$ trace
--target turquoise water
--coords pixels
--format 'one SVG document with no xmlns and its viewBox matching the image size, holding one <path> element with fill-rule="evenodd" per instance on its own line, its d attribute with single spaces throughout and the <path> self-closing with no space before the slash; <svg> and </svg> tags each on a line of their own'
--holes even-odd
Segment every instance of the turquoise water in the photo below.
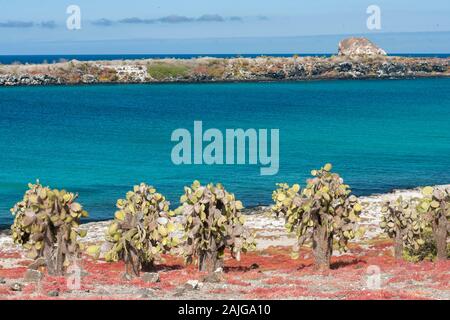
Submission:
<svg viewBox="0 0 450 320">
<path fill-rule="evenodd" d="M 155 186 L 176 205 L 184 186 L 199 178 L 203 182 L 220 181 L 248 206 L 270 203 L 272 190 L 277 182 L 304 182 L 312 168 L 316 168 L 326 162 L 332 162 L 358 195 L 364 195 L 420 185 L 450 183 L 450 79 L 419 79 L 413 80 L 335 81 L 284 83 L 117 85 L 0 88 L 0 224 L 9 224 L 12 220 L 8 209 L 21 198 L 28 182 L 39 178 L 43 184 L 78 192 L 81 200 L 94 220 L 111 218 L 116 199 L 123 196 L 134 184 L 144 181 Z M 174 166 L 169 158 L 174 144 L 170 140 L 172 130 L 179 128 L 193 129 L 193 120 L 202 120 L 204 128 L 269 128 L 280 128 L 280 170 L 277 176 L 259 176 L 259 166 L 205 166 Z"/>
</svg>

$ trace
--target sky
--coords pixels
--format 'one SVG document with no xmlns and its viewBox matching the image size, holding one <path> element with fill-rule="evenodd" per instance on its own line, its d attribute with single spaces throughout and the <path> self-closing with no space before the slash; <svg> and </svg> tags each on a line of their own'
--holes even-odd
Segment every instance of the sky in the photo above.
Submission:
<svg viewBox="0 0 450 320">
<path fill-rule="evenodd" d="M 380 42 L 388 52 L 419 53 L 450 53 L 450 0 L 347 0 L 343 1 L 331 0 L 302 1 L 298 0 L 229 0 L 225 1 L 211 0 L 129 0 L 125 1 L 107 0 L 0 0 L 0 54 L 59 54 L 156 53 L 278 53 L 301 52 L 331 53 L 335 51 L 340 36 L 363 35 Z M 81 15 L 81 29 L 69 30 L 65 24 L 70 15 L 66 12 L 69 5 L 78 5 Z M 366 11 L 371 4 L 380 7 L 381 29 L 369 30 L 366 23 L 369 15 Z"/>
</svg>

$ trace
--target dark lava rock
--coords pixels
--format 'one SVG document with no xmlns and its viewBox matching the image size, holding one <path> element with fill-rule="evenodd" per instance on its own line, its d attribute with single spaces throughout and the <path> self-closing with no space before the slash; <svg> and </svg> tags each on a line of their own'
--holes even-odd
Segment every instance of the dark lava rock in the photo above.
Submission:
<svg viewBox="0 0 450 320">
<path fill-rule="evenodd" d="M 51 297 L 55 297 L 59 296 L 59 291 L 57 290 L 52 290 L 54 291 L 50 291 L 46 294 Z"/>
<path fill-rule="evenodd" d="M 23 285 L 19 283 L 15 283 L 11 285 L 10 288 L 13 291 L 17 291 L 15 292 L 22 291 L 23 287 Z"/>
</svg>

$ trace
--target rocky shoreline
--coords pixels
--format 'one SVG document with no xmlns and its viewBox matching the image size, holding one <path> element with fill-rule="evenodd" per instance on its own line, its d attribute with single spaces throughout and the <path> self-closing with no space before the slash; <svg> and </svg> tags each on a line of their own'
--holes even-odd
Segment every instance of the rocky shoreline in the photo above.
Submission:
<svg viewBox="0 0 450 320">
<path fill-rule="evenodd" d="M 131 60 L 91 61 L 83 62 L 75 60 L 49 64 L 24 64 L 0 65 L 0 86 L 70 85 L 79 84 L 126 84 L 149 83 L 202 83 L 225 82 L 303 81 L 312 80 L 355 79 L 406 79 L 424 77 L 446 77 L 450 76 L 449 64 L 450 58 L 415 58 L 392 56 L 387 56 L 386 52 L 364 38 L 348 38 L 339 43 L 338 55 L 330 57 L 310 57 L 306 56 L 278 57 L 263 56 L 254 58 L 218 58 L 208 57 L 188 59 L 151 59 Z"/>
</svg>

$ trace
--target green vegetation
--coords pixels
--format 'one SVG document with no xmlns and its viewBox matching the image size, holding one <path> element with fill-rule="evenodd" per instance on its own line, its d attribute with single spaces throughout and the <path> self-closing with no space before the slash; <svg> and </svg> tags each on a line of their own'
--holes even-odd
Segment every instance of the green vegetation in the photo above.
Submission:
<svg viewBox="0 0 450 320">
<path fill-rule="evenodd" d="M 77 258 L 82 247 L 77 241 L 78 236 L 84 237 L 86 232 L 78 229 L 80 220 L 83 216 L 87 218 L 88 214 L 76 200 L 78 195 L 62 190 L 52 190 L 48 187 L 43 187 L 38 180 L 36 184 L 29 184 L 29 189 L 25 194 L 22 201 L 18 202 L 10 211 L 15 217 L 14 223 L 11 228 L 14 242 L 23 246 L 28 252 L 28 256 L 32 259 L 44 258 L 48 273 L 52 275 L 62 275 L 67 267 Z"/>
<path fill-rule="evenodd" d="M 157 80 L 169 80 L 174 78 L 185 77 L 189 74 L 189 68 L 186 66 L 178 64 L 178 65 L 160 62 L 156 62 L 158 63 L 149 64 L 147 68 L 148 74 L 153 78 Z"/>
<path fill-rule="evenodd" d="M 141 270 L 144 269 L 148 270 L 153 268 L 154 262 L 161 260 L 161 254 L 167 253 L 174 247 L 178 245 L 178 239 L 172 235 L 177 227 L 173 219 L 174 213 L 170 211 L 169 207 L 170 203 L 153 187 L 143 183 L 134 187 L 133 191 L 129 191 L 126 195 L 126 199 L 118 199 L 117 204 L 118 211 L 115 214 L 115 218 L 108 228 L 106 237 L 109 248 L 105 256 L 105 261 L 116 261 L 123 260 L 126 265 L 126 273 L 130 276 L 139 276 Z M 97 251 L 93 248 L 90 248 L 91 253 Z"/>
<path fill-rule="evenodd" d="M 417 210 L 424 215 L 431 228 L 436 246 L 437 254 L 437 258 L 440 260 L 447 260 L 447 244 L 448 226 L 450 219 L 450 190 L 442 190 L 438 188 L 426 187 L 422 189 L 423 197 L 417 207 Z"/>
<path fill-rule="evenodd" d="M 102 254 L 107 262 L 125 261 L 127 276 L 139 276 L 141 271 L 153 269 L 155 262 L 160 262 L 164 254 L 173 253 L 173 248 L 183 255 L 187 264 L 197 263 L 200 271 L 214 272 L 223 266 L 225 250 L 230 250 L 232 257 L 239 260 L 240 254 L 256 248 L 255 237 L 244 225 L 243 204 L 220 184 L 202 186 L 199 181 L 194 181 L 192 185 L 184 188 L 184 194 L 180 197 L 181 206 L 175 211 L 170 211 L 170 203 L 155 188 L 144 183 L 136 186 L 126 194 L 126 199 L 118 199 L 115 217 L 107 229 L 106 242 L 103 246 L 92 246 L 87 249 L 88 254 L 98 257 Z M 320 169 L 311 171 L 312 177 L 306 181 L 306 186 L 303 190 L 299 185 L 279 184 L 272 196 L 275 203 L 271 211 L 277 216 L 284 215 L 286 229 L 297 237 L 297 243 L 293 249 L 293 258 L 297 257 L 301 246 L 312 245 L 316 268 L 329 269 L 333 248 L 345 253 L 351 239 L 362 235 L 365 229 L 358 227 L 362 206 L 338 173 L 332 173 L 332 164 L 327 164 Z M 12 227 L 12 240 L 25 248 L 29 257 L 46 266 L 50 275 L 63 275 L 67 267 L 79 258 L 82 248 L 77 238 L 86 236 L 86 232 L 79 229 L 80 219 L 89 215 L 76 200 L 78 195 L 65 191 L 44 187 L 38 182 L 30 185 L 22 200 L 10 210 L 15 217 Z M 448 260 L 450 247 L 447 241 L 450 212 L 450 191 L 439 188 L 424 187 L 421 198 L 405 201 L 402 197 L 383 203 L 380 227 L 395 243 L 395 258 L 411 261 L 432 260 L 436 257 L 440 260 Z M 181 228 L 184 232 L 181 245 L 175 233 Z M 176 214 L 181 214 L 182 227 L 176 223 Z"/>
<path fill-rule="evenodd" d="M 213 272 L 223 266 L 223 260 L 224 252 L 226 248 L 230 249 L 233 257 L 240 259 L 240 253 L 256 248 L 254 237 L 244 226 L 244 217 L 241 211 L 243 208 L 241 201 L 236 200 L 233 194 L 227 192 L 221 184 L 213 185 L 201 186 L 199 181 L 194 181 L 191 187 L 185 187 L 185 193 L 180 200 L 183 206 L 178 209 L 184 214 L 185 221 L 184 230 L 185 230 L 183 252 L 185 257 L 186 263 L 193 263 L 197 257 L 199 270 Z"/>
<path fill-rule="evenodd" d="M 272 209 L 276 216 L 284 215 L 286 223 L 286 229 L 297 236 L 298 242 L 294 249 L 293 255 L 297 258 L 299 247 L 312 239 L 312 244 L 316 267 L 320 269 L 329 269 L 333 246 L 333 241 L 339 251 L 346 251 L 348 241 L 361 233 L 363 229 L 358 229 L 357 225 L 362 208 L 358 201 L 356 196 L 352 195 L 348 185 L 344 184 L 339 175 L 331 172 L 332 164 L 327 164 L 319 170 L 311 171 L 313 178 L 307 180 L 307 186 L 302 191 L 299 185 L 295 184 L 291 187 L 286 184 L 278 184 L 279 188 L 272 193 L 275 204 Z"/>
<path fill-rule="evenodd" d="M 403 258 L 404 250 L 405 246 L 411 253 L 412 250 L 417 251 L 425 242 L 422 237 L 422 233 L 426 226 L 426 222 L 422 218 L 415 208 L 416 205 L 414 201 L 408 202 L 399 197 L 396 201 L 383 203 L 382 214 L 380 226 L 387 235 L 395 241 L 395 258 L 399 259 Z"/>
</svg>

